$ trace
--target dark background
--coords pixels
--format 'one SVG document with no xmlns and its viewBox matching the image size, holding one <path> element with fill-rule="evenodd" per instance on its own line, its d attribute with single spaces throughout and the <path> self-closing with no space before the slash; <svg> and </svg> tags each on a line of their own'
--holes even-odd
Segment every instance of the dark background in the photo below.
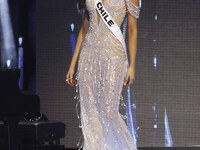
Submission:
<svg viewBox="0 0 200 150">
<path fill-rule="evenodd" d="M 200 145 L 200 118 L 200 92 L 200 24 L 200 1 L 194 0 L 142 0 L 142 5 L 140 17 L 138 21 L 138 50 L 136 64 L 136 79 L 131 88 L 131 97 L 135 97 L 137 108 L 137 122 L 139 127 L 138 134 L 138 146 L 165 146 L 165 136 L 164 113 L 166 107 L 173 144 L 173 146 L 183 146 Z M 68 70 L 72 58 L 71 33 L 77 35 L 81 25 L 81 17 L 77 12 L 75 0 L 36 0 L 36 45 L 36 93 L 40 96 L 41 102 L 41 111 L 48 116 L 49 120 L 58 120 L 66 123 L 66 138 L 61 141 L 68 147 L 75 147 L 81 135 L 81 131 L 78 127 L 78 120 L 76 116 L 75 105 L 77 101 L 72 98 L 75 96 L 75 87 L 71 87 L 65 83 L 65 76 Z M 154 117 L 153 106 L 156 102 L 157 122 L 156 135 L 153 126 L 155 122 Z M 153 60 L 155 55 L 157 55 L 157 69 L 154 69 Z M 71 32 L 71 26 L 72 22 L 75 26 L 75 31 Z M 124 87 L 122 96 L 126 97 L 127 93 Z M 158 16 L 158 20 L 153 19 L 156 14 Z"/>
<path fill-rule="evenodd" d="M 24 71 L 23 76 L 23 90 L 25 90 L 30 91 L 35 93 L 36 91 L 36 21 L 36 0 L 8 0 L 10 16 L 14 35 L 13 34 L 15 40 L 16 50 L 17 56 L 18 54 L 18 49 L 19 45 L 18 38 L 22 36 L 23 40 L 22 46 L 24 50 L 23 53 L 23 67 Z"/>
</svg>

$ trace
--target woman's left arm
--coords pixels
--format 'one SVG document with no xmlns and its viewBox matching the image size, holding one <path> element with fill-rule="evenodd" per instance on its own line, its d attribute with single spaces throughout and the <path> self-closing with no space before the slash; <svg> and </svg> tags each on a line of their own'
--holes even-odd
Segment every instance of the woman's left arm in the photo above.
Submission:
<svg viewBox="0 0 200 150">
<path fill-rule="evenodd" d="M 128 14 L 128 39 L 129 55 L 129 62 L 130 60 L 128 71 L 127 69 L 126 77 L 124 85 L 127 86 L 131 85 L 135 79 L 135 72 L 136 62 L 137 46 L 137 18 L 136 18 L 132 15 L 129 13 Z M 130 0 L 135 6 L 139 6 L 139 0 Z"/>
</svg>

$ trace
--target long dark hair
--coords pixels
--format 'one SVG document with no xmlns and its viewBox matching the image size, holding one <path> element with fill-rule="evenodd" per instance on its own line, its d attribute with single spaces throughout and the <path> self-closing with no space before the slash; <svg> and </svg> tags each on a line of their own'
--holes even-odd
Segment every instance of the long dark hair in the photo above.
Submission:
<svg viewBox="0 0 200 150">
<path fill-rule="evenodd" d="M 86 10 L 85 0 L 77 0 L 77 8 L 79 13 L 83 14 Z"/>
</svg>

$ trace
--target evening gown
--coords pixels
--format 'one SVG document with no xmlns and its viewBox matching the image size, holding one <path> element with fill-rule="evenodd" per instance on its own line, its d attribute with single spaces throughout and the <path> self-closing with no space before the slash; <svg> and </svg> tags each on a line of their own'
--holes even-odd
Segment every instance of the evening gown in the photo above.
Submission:
<svg viewBox="0 0 200 150">
<path fill-rule="evenodd" d="M 119 108 L 120 98 L 128 66 L 127 52 L 123 50 L 122 45 L 98 15 L 94 4 L 94 0 L 86 0 L 86 8 L 89 14 L 89 28 L 84 41 L 83 41 L 78 62 L 77 75 L 76 75 L 80 106 L 80 115 L 78 116 L 80 119 L 80 128 L 82 128 L 83 139 L 82 146 L 83 150 L 137 150 L 135 142 L 132 137 L 125 122 L 119 112 Z M 126 13 L 130 13 L 134 18 L 139 18 L 139 6 L 134 5 L 130 0 L 105 0 L 103 4 L 105 8 L 119 26 L 120 27 L 125 17 Z"/>
</svg>

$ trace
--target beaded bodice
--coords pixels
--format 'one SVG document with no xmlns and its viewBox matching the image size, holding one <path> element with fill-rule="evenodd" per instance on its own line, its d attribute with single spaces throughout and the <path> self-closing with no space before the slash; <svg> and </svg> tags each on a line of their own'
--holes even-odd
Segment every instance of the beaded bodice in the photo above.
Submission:
<svg viewBox="0 0 200 150">
<path fill-rule="evenodd" d="M 126 51 L 123 52 L 123 48 L 120 42 L 119 41 L 109 29 L 103 21 L 99 16 L 97 10 L 96 12 L 95 4 L 94 0 L 86 0 L 86 8 L 89 14 L 89 29 L 84 42 L 82 46 L 96 45 L 97 47 L 100 46 L 104 48 L 112 50 L 115 54 L 121 57 L 126 59 L 127 55 L 126 56 Z M 129 12 L 135 19 L 139 18 L 139 13 L 140 11 L 139 6 L 134 5 L 131 0 L 104 0 L 103 3 L 105 8 L 109 13 L 118 25 L 120 27 L 122 23 L 127 12 Z"/>
</svg>

